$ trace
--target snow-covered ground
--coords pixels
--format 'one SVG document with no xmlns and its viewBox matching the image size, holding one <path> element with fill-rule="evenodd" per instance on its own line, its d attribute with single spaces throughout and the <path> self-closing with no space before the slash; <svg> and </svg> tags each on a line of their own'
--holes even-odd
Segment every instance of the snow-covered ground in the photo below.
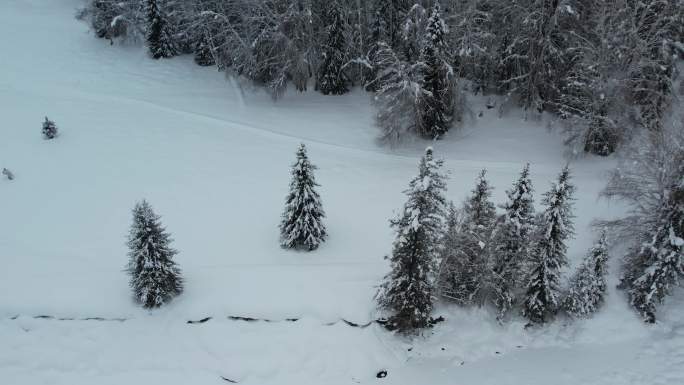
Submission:
<svg viewBox="0 0 684 385">
<path fill-rule="evenodd" d="M 612 287 L 605 308 L 592 320 L 570 323 L 563 319 L 541 330 L 525 331 L 519 318 L 501 327 L 486 310 L 440 306 L 436 312 L 448 320 L 413 341 L 396 337 L 376 325 L 356 329 L 339 320 L 365 323 L 374 318 L 374 288 L 386 271 L 392 234 L 387 221 L 404 202 L 403 190 L 414 173 L 425 141 L 393 149 L 377 146 L 368 94 L 358 91 L 339 97 L 291 93 L 275 104 L 264 92 L 242 91 L 214 69 L 195 66 L 190 57 L 153 61 L 138 47 L 121 47 L 96 38 L 73 16 L 81 0 L 1 0 L 0 15 L 0 166 L 13 170 L 15 181 L 0 180 L 0 376 L 2 384 L 220 384 L 222 376 L 247 384 L 593 384 L 684 384 L 684 302 L 672 299 L 663 309 L 659 325 L 644 326 Z M 499 203 L 524 164 L 530 161 L 538 199 L 564 164 L 562 139 L 539 122 L 525 121 L 513 111 L 502 120 L 494 109 L 468 121 L 461 130 L 433 146 L 450 171 L 449 196 L 459 203 L 473 186 L 478 170 L 487 168 Z M 165 308 L 147 312 L 132 302 L 123 268 L 127 262 L 125 241 L 135 201 L 148 198 L 174 237 L 187 291 Z M 314 253 L 289 252 L 278 247 L 278 226 L 296 146 L 305 142 L 318 173 L 330 239 Z M 585 159 L 571 162 L 579 194 L 576 204 L 577 237 L 570 246 L 571 263 L 577 264 L 593 240 L 592 219 L 618 214 L 621 207 L 596 199 L 615 160 Z M 39 128 L 45 114 L 57 123 L 61 135 L 54 141 L 42 141 Z M 228 315 L 266 318 L 280 322 L 249 322 L 230 320 Z M 389 370 L 386 379 L 374 377 L 379 369 Z M 214 318 L 202 324 L 185 323 L 209 316 Z M 126 320 L 78 320 L 91 317 Z M 49 314 L 53 319 L 33 318 Z"/>
</svg>

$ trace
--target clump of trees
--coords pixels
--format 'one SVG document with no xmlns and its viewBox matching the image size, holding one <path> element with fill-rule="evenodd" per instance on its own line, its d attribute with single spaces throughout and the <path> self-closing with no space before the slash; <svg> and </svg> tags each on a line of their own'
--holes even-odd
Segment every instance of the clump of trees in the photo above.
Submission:
<svg viewBox="0 0 684 385">
<path fill-rule="evenodd" d="M 586 259 L 573 274 L 567 287 L 563 287 L 564 268 L 567 264 L 567 242 L 573 235 L 573 204 L 575 191 L 569 167 L 565 167 L 542 200 L 543 211 L 535 213 L 529 164 L 524 166 L 518 178 L 507 192 L 507 202 L 499 206 L 503 212 L 498 214 L 491 199 L 492 188 L 483 169 L 477 177 L 474 189 L 460 208 L 445 200 L 445 177 L 440 171 L 443 162 L 434 160 L 432 150 L 428 149 L 419 164 L 419 174 L 410 183 L 406 192 L 408 199 L 397 219 L 390 222 L 397 233 L 390 257 L 390 269 L 376 296 L 379 308 L 387 314 L 386 327 L 409 335 L 433 324 L 430 312 L 437 298 L 463 306 L 493 306 L 500 322 L 504 322 L 514 308 L 529 320 L 529 325 L 540 325 L 550 322 L 561 312 L 577 317 L 587 317 L 599 309 L 605 299 L 608 250 L 605 232 L 590 251 Z"/>
<path fill-rule="evenodd" d="M 462 92 L 502 95 L 508 104 L 517 104 L 531 114 L 543 111 L 554 113 L 566 133 L 571 154 L 609 155 L 641 131 L 662 131 L 671 103 L 677 62 L 683 58 L 684 12 L 678 0 L 599 0 L 595 1 L 497 0 L 413 0 L 336 0 L 332 1 L 270 0 L 144 0 L 141 8 L 139 0 L 90 0 L 84 14 L 97 36 L 112 40 L 144 40 L 153 58 L 193 53 L 199 65 L 211 65 L 264 87 L 276 99 L 290 87 L 305 92 L 310 81 L 315 79 L 316 89 L 324 94 L 342 94 L 358 84 L 374 94 L 381 139 L 394 143 L 408 137 L 441 138 L 461 117 Z"/>
</svg>

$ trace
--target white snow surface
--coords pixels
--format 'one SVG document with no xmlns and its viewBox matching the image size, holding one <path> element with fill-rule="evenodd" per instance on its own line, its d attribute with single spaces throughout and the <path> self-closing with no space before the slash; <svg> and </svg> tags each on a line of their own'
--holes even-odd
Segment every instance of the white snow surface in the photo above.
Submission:
<svg viewBox="0 0 684 385">
<path fill-rule="evenodd" d="M 94 37 L 73 15 L 81 0 L 1 0 L 0 15 L 0 166 L 13 170 L 16 179 L 0 181 L 0 383 L 11 385 L 38 384 L 223 384 L 221 376 L 246 384 L 679 384 L 684 383 L 684 303 L 681 292 L 662 307 L 659 324 L 647 327 L 633 314 L 621 292 L 615 291 L 617 259 L 613 256 L 607 304 L 593 319 L 573 322 L 563 317 L 543 329 L 523 330 L 524 320 L 517 317 L 501 327 L 487 309 L 466 309 L 440 304 L 434 312 L 448 320 L 414 339 L 398 337 L 375 325 L 354 329 L 339 319 L 365 323 L 377 317 L 372 295 L 389 265 L 383 258 L 390 250 L 394 236 L 387 223 L 404 204 L 406 187 L 426 146 L 432 145 L 450 173 L 448 196 L 459 204 L 473 187 L 479 170 L 486 167 L 499 204 L 525 163 L 530 161 L 537 202 L 566 162 L 561 137 L 542 122 L 527 120 L 513 110 L 500 119 L 497 109 L 486 110 L 482 100 L 474 99 L 470 118 L 443 141 L 432 143 L 417 141 L 393 150 L 376 144 L 369 95 L 357 90 L 341 97 L 291 92 L 275 104 L 263 91 L 242 90 L 214 69 L 197 67 L 190 57 L 154 61 L 139 47 L 113 45 Z M 175 240 L 186 285 L 185 292 L 166 307 L 153 311 L 143 310 L 133 302 L 124 268 L 127 262 L 125 241 L 135 201 L 148 199 Z M 318 251 L 308 253 L 280 249 L 278 227 L 297 145 L 305 142 L 316 170 L 330 237 Z M 597 235 L 589 225 L 594 218 L 618 215 L 623 208 L 596 198 L 616 160 L 592 158 L 571 161 L 578 199 L 575 206 L 577 235 L 570 245 L 571 268 L 577 266 Z M 51 141 L 41 139 L 41 123 L 46 115 L 59 126 L 60 136 Z M 281 322 L 248 322 L 229 320 L 228 316 L 267 318 Z M 89 317 L 122 318 L 126 321 L 78 320 Z M 214 317 L 202 325 L 185 323 L 209 316 Z M 39 314 L 76 320 L 35 319 Z M 375 378 L 381 368 L 389 371 L 386 379 Z"/>
</svg>

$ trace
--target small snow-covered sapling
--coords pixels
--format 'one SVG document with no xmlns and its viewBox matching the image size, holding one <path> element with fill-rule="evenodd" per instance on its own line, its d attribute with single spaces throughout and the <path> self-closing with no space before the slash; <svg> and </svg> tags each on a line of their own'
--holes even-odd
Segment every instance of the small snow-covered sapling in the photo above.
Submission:
<svg viewBox="0 0 684 385">
<path fill-rule="evenodd" d="M 56 137 L 58 132 L 57 126 L 56 126 L 54 122 L 48 119 L 48 117 L 45 117 L 45 121 L 43 122 L 42 131 L 42 132 L 44 139 L 52 139 Z"/>
<path fill-rule="evenodd" d="M 14 179 L 14 175 L 11 171 L 6 168 L 3 168 L 2 173 L 8 180 L 12 180 Z"/>
</svg>

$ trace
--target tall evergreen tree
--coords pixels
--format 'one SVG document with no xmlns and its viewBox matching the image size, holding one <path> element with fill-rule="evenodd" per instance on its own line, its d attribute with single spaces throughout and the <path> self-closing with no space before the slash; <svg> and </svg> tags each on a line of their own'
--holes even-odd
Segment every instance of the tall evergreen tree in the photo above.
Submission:
<svg viewBox="0 0 684 385">
<path fill-rule="evenodd" d="M 566 142 L 574 155 L 584 153 L 606 156 L 614 152 L 626 131 L 626 124 L 621 124 L 625 114 L 618 106 L 622 89 L 622 68 L 624 59 L 619 59 L 619 49 L 615 49 L 616 44 L 614 40 L 617 29 L 621 28 L 621 12 L 616 10 L 616 0 L 604 0 L 588 4 L 591 13 L 585 22 L 584 34 L 573 49 L 575 57 L 574 63 L 562 80 L 556 107 L 564 124 L 567 137 Z"/>
<path fill-rule="evenodd" d="M 464 208 L 464 214 L 467 222 L 467 226 L 478 232 L 487 232 L 491 230 L 496 216 L 496 209 L 494 204 L 491 200 L 492 188 L 486 178 L 486 169 L 483 169 L 478 176 L 476 186 L 472 191 L 471 196 L 465 203 Z"/>
<path fill-rule="evenodd" d="M 604 301 L 605 294 L 607 286 L 606 281 L 608 250 L 605 231 L 603 231 L 598 241 L 591 249 L 583 262 L 570 280 L 570 287 L 563 303 L 564 310 L 569 314 L 575 317 L 586 317 L 597 311 Z"/>
<path fill-rule="evenodd" d="M 317 88 L 325 95 L 331 94 L 338 95 L 348 92 L 346 76 L 344 72 L 344 67 L 347 60 L 345 38 L 345 22 L 342 11 L 337 1 L 333 1 L 330 5 L 329 16 L 330 24 L 327 28 L 327 38 L 323 50 L 321 63 L 318 69 L 317 77 Z"/>
<path fill-rule="evenodd" d="M 681 12 L 681 1 L 675 0 L 644 0 L 627 2 L 630 14 L 626 21 L 625 28 L 628 28 L 632 49 L 632 56 L 630 60 L 630 79 L 633 101 L 639 108 L 639 121 L 645 129 L 653 131 L 662 131 L 666 112 L 672 100 L 672 82 L 675 72 L 675 66 L 671 45 L 675 38 L 677 21 L 677 12 Z"/>
<path fill-rule="evenodd" d="M 180 270 L 172 258 L 178 253 L 170 245 L 172 240 L 161 224 L 159 216 L 155 214 L 147 201 L 138 202 L 133 210 L 133 222 L 128 239 L 129 257 L 128 271 L 130 275 L 130 285 L 133 290 L 134 298 L 146 308 L 153 308 L 161 306 L 183 291 L 183 283 Z"/>
<path fill-rule="evenodd" d="M 173 57 L 177 51 L 167 21 L 158 4 L 159 0 L 145 0 L 145 7 L 147 24 L 146 25 L 146 40 L 150 55 L 155 59 Z"/>
<path fill-rule="evenodd" d="M 491 188 L 486 178 L 486 170 L 482 170 L 478 177 L 476 186 L 471 196 L 464 204 L 462 216 L 458 231 L 453 235 L 453 229 L 447 234 L 455 239 L 449 242 L 452 248 L 445 248 L 440 270 L 439 285 L 443 296 L 463 305 L 471 304 L 476 302 L 477 297 L 482 300 L 482 289 L 486 286 L 486 281 L 489 277 L 488 270 L 489 257 L 488 252 L 490 237 L 496 214 L 494 205 L 491 201 Z"/>
<path fill-rule="evenodd" d="M 376 117 L 376 123 L 381 130 L 380 140 L 386 143 L 395 144 L 406 138 L 410 134 L 416 134 L 419 116 L 418 107 L 418 102 L 422 89 L 419 83 L 415 78 L 415 66 L 400 60 L 392 48 L 383 42 L 378 45 L 378 50 L 374 57 L 374 66 L 378 71 L 374 84 L 378 88 L 373 101 L 378 111 Z"/>
<path fill-rule="evenodd" d="M 561 273 L 561 268 L 567 264 L 566 253 L 567 249 L 566 242 L 574 233 L 572 207 L 573 196 L 575 188 L 570 181 L 570 169 L 566 166 L 560 174 L 557 182 L 553 184 L 551 190 L 544 194 L 543 203 L 546 207 L 538 222 L 535 243 L 529 263 L 530 268 L 524 303 L 523 315 L 529 319 L 531 323 L 544 323 L 557 313 L 559 304 Z"/>
<path fill-rule="evenodd" d="M 325 215 L 319 194 L 315 189 L 318 185 L 315 180 L 314 173 L 316 166 L 312 165 L 309 161 L 305 145 L 301 144 L 296 154 L 297 160 L 292 169 L 292 180 L 290 184 L 290 191 L 287 196 L 285 209 L 280 226 L 282 248 L 302 248 L 310 251 L 318 248 L 321 243 L 325 241 L 327 234 L 326 228 L 322 221 Z"/>
<path fill-rule="evenodd" d="M 443 230 L 445 201 L 444 192 L 446 188 L 445 178 L 440 172 L 442 161 L 433 159 L 433 150 L 429 147 L 419 163 L 419 174 L 410 183 L 406 193 L 408 200 L 398 218 L 391 221 L 391 226 L 397 231 L 390 260 L 392 269 L 386 276 L 376 296 L 379 306 L 391 313 L 387 324 L 388 328 L 397 330 L 403 333 L 411 333 L 425 327 L 429 326 L 434 292 L 431 280 Z"/>
<path fill-rule="evenodd" d="M 630 303 L 648 323 L 656 322 L 656 309 L 679 283 L 684 270 L 684 131 L 680 126 L 665 129 L 661 132 L 650 132 L 639 137 L 630 149 L 623 165 L 615 170 L 602 196 L 622 200 L 630 206 L 628 215 L 618 220 L 601 223 L 614 231 L 617 239 L 630 246 L 623 260 L 623 273 L 619 287 L 628 292 Z"/>
<path fill-rule="evenodd" d="M 453 70 L 448 60 L 446 36 L 448 32 L 447 27 L 442 18 L 439 3 L 435 3 L 424 33 L 424 39 L 420 57 L 420 64 L 422 75 L 421 86 L 423 90 L 420 94 L 420 116 L 419 133 L 425 138 L 439 138 L 447 132 L 451 124 L 453 109 Z"/>
<path fill-rule="evenodd" d="M 499 312 L 499 319 L 503 318 L 515 301 L 515 292 L 520 284 L 520 276 L 523 266 L 529 258 L 531 235 L 534 228 L 534 211 L 533 188 L 530 176 L 529 163 L 523 169 L 518 179 L 507 193 L 508 201 L 500 207 L 505 211 L 498 219 L 495 227 L 492 244 L 492 272 L 493 276 L 491 280 L 495 305 Z"/>
<path fill-rule="evenodd" d="M 579 11 L 581 0 L 524 0 L 520 2 L 511 3 L 508 7 L 508 21 L 515 24 L 500 64 L 504 68 L 500 71 L 509 77 L 503 80 L 503 88 L 514 92 L 524 109 L 534 109 L 541 112 L 556 101 L 561 81 L 568 68 L 572 65 L 574 52 L 573 45 L 578 34 L 576 21 L 581 18 Z"/>
<path fill-rule="evenodd" d="M 453 51 L 456 57 L 459 75 L 472 81 L 472 91 L 477 94 L 478 92 L 485 93 L 491 89 L 495 79 L 496 60 L 495 55 L 495 42 L 498 33 L 502 35 L 506 24 L 494 24 L 496 7 L 502 5 L 490 0 L 473 0 L 465 3 L 463 9 L 452 12 L 450 27 L 455 43 Z"/>
<path fill-rule="evenodd" d="M 206 33 L 201 33 L 200 38 L 198 42 L 195 46 L 194 55 L 194 59 L 195 63 L 201 66 L 211 66 L 216 64 L 213 55 L 210 41 Z"/>
</svg>

